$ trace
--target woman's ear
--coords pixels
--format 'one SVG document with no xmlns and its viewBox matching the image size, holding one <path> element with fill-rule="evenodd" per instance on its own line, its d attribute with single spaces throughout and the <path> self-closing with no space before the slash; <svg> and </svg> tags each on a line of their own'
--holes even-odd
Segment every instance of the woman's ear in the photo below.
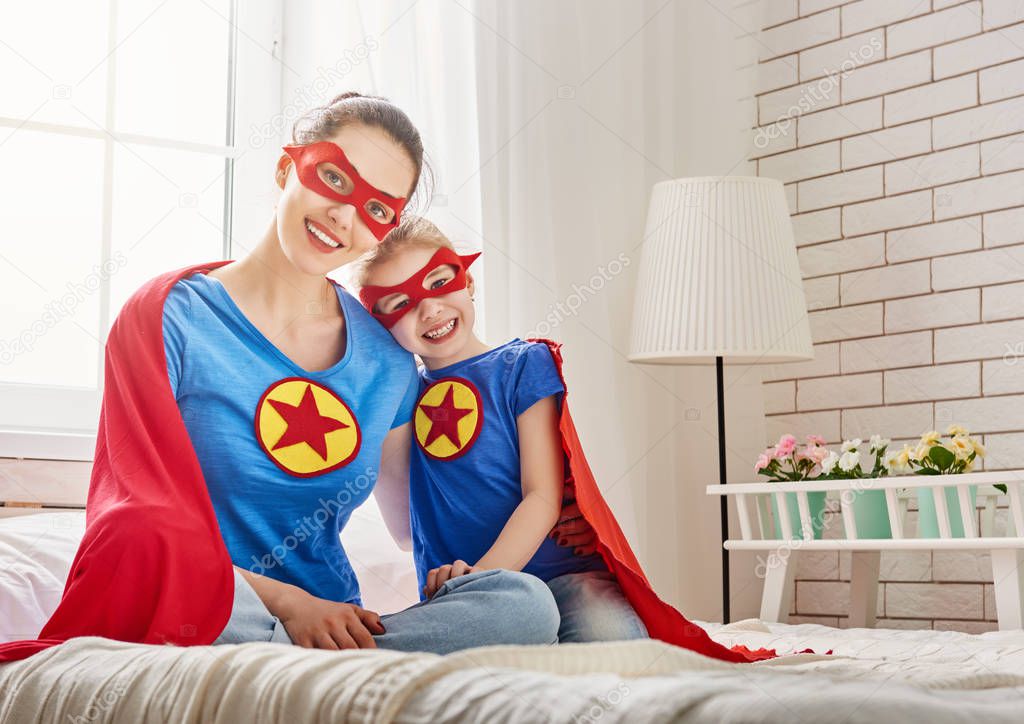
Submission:
<svg viewBox="0 0 1024 724">
<path fill-rule="evenodd" d="M 284 152 L 278 160 L 275 175 L 275 181 L 279 187 L 279 188 L 284 189 L 287 178 L 288 170 L 293 163 L 292 158 Z"/>
</svg>

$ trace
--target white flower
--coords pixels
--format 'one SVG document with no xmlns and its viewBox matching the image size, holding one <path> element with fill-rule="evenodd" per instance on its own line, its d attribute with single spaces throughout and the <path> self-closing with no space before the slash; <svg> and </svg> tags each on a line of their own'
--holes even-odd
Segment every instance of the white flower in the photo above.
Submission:
<svg viewBox="0 0 1024 724">
<path fill-rule="evenodd" d="M 848 450 L 840 456 L 838 463 L 841 470 L 848 472 L 859 466 L 860 460 L 860 453 L 855 450 Z"/>
<path fill-rule="evenodd" d="M 872 453 L 887 446 L 891 443 L 891 439 L 886 439 L 876 434 L 877 435 L 872 435 L 869 441 L 869 449 Z"/>
<path fill-rule="evenodd" d="M 862 444 L 862 440 L 859 438 L 851 440 L 847 440 L 842 443 L 841 448 L 844 452 L 851 452 L 856 451 L 858 447 Z"/>
<path fill-rule="evenodd" d="M 821 468 L 824 474 L 829 474 L 832 472 L 840 458 L 840 456 L 834 451 L 830 450 L 825 458 L 821 461 Z"/>
</svg>

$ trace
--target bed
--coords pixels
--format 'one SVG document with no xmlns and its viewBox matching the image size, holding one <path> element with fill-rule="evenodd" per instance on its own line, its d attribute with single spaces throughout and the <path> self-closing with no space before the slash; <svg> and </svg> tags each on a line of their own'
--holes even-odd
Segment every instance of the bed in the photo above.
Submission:
<svg viewBox="0 0 1024 724">
<path fill-rule="evenodd" d="M 0 666 L 0 722 L 275 722 L 279 721 L 428 722 L 745 722 L 1020 721 L 1024 703 L 1024 632 L 1017 630 L 972 635 L 955 632 L 867 629 L 834 629 L 817 625 L 788 625 L 750 620 L 727 625 L 703 624 L 719 642 L 797 652 L 805 648 L 833 653 L 792 655 L 754 665 L 729 665 L 653 641 L 538 647 L 484 647 L 446 656 L 378 651 L 327 652 L 269 643 L 208 647 L 145 646 L 95 638 L 77 638 L 24 661 Z M 0 522 L 0 633 L 7 641 L 33 632 L 61 592 L 61 566 L 68 564 L 83 524 L 81 513 L 26 516 Z M 401 598 L 402 581 L 388 580 L 387 588 Z"/>
</svg>

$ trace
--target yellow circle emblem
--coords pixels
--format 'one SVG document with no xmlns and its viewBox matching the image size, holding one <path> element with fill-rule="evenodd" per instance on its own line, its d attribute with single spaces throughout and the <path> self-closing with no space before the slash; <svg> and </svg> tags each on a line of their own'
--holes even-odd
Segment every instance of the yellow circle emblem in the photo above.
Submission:
<svg viewBox="0 0 1024 724">
<path fill-rule="evenodd" d="M 361 443 L 361 431 L 354 414 L 345 402 L 331 390 L 309 379 L 293 377 L 280 380 L 267 388 L 257 404 L 254 421 L 256 437 L 265 454 L 283 471 L 293 476 L 310 477 L 326 473 L 346 465 L 357 456 Z"/>
<path fill-rule="evenodd" d="M 452 377 L 438 380 L 426 389 L 419 398 L 414 415 L 415 436 L 420 447 L 429 457 L 440 460 L 448 460 L 456 458 L 467 452 L 479 436 L 483 423 L 483 405 L 479 391 L 469 380 Z"/>
</svg>

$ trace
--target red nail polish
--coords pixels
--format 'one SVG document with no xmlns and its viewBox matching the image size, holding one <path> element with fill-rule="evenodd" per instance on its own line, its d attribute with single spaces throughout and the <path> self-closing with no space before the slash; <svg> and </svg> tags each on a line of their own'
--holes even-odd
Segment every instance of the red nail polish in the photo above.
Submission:
<svg viewBox="0 0 1024 724">
<path fill-rule="evenodd" d="M 582 554 L 580 550 L 581 549 L 576 548 L 578 549 L 574 549 L 574 555 L 577 556 L 581 556 Z"/>
</svg>

